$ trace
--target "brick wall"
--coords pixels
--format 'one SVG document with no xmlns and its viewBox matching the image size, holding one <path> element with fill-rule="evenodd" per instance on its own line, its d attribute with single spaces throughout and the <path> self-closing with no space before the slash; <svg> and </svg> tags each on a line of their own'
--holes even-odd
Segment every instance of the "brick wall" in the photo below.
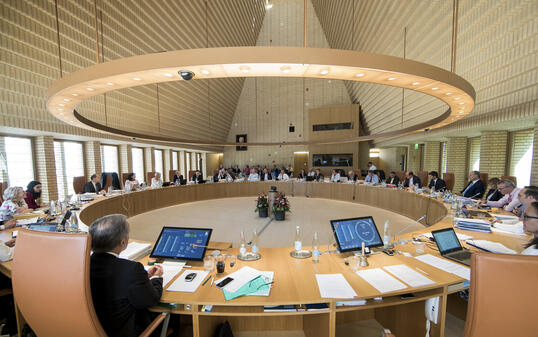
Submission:
<svg viewBox="0 0 538 337">
<path fill-rule="evenodd" d="M 417 172 L 422 170 L 422 155 L 424 147 L 424 145 L 420 143 L 418 149 L 415 149 L 414 145 L 410 145 L 408 148 L 408 152 L 407 169 L 408 171 L 412 171 L 416 174 Z"/>
<path fill-rule="evenodd" d="M 162 176 L 163 181 L 168 181 L 170 180 L 169 176 L 169 172 L 172 168 L 172 154 L 170 149 L 163 149 L 163 162 L 164 160 L 163 167 L 163 178 Z"/>
<path fill-rule="evenodd" d="M 424 147 L 424 151 L 423 170 L 428 171 L 435 171 L 440 172 L 441 145 L 441 142 L 425 142 Z"/>
<path fill-rule="evenodd" d="M 41 203 L 47 203 L 51 200 L 58 200 L 58 195 L 57 182 L 55 161 L 54 152 L 54 138 L 51 136 L 39 136 L 35 138 L 35 159 L 37 171 L 37 180 L 41 182 L 42 186 L 42 192 Z"/>
<path fill-rule="evenodd" d="M 119 146 L 119 160 L 120 180 L 122 180 L 122 174 L 127 173 L 131 173 L 133 169 L 132 158 L 132 146 L 129 144 L 123 144 Z"/>
<path fill-rule="evenodd" d="M 144 147 L 144 152 L 145 170 L 146 174 L 149 172 L 153 172 L 154 164 L 154 148 L 152 147 L 146 147 L 145 149 Z M 144 178 L 139 178 L 139 181 L 147 181 L 146 177 L 142 177 Z"/>
<path fill-rule="evenodd" d="M 465 187 L 465 183 L 467 179 L 468 172 L 467 171 L 467 137 L 449 137 L 447 144 L 447 173 L 454 173 L 455 179 L 454 187 L 453 191 L 459 191 Z"/>
<path fill-rule="evenodd" d="M 100 145 L 101 145 L 99 141 L 88 141 L 84 142 L 85 162 L 85 173 L 86 177 L 90 177 L 92 174 L 96 174 L 100 176 L 102 172 L 101 153 L 101 149 Z"/>
<path fill-rule="evenodd" d="M 533 151 L 533 155 L 531 173 L 531 185 L 538 186 L 538 121 L 535 125 L 534 130 Z"/>
<path fill-rule="evenodd" d="M 490 178 L 503 176 L 506 172 L 506 163 L 508 140 L 508 131 L 486 131 L 482 133 L 480 143 L 480 171 L 488 174 Z"/>
<path fill-rule="evenodd" d="M 0 137 L 0 153 L 2 156 L 0 159 L 0 181 L 3 182 L 8 181 L 7 163 L 5 153 L 5 144 L 4 137 Z"/>
</svg>

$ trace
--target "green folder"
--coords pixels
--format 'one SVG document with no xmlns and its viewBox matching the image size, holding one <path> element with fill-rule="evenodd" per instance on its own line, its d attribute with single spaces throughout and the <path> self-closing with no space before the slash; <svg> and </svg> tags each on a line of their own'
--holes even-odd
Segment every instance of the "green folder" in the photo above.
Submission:
<svg viewBox="0 0 538 337">
<path fill-rule="evenodd" d="M 245 284 L 235 292 L 230 292 L 223 289 L 225 300 L 231 300 L 239 297 L 246 296 L 269 296 L 270 290 L 271 288 L 270 284 L 273 279 L 273 272 L 262 272 L 262 275 Z"/>
</svg>

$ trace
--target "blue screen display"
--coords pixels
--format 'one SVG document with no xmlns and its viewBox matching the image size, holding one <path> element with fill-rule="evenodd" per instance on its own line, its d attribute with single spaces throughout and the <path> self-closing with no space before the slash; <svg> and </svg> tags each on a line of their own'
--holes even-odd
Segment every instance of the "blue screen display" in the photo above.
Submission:
<svg viewBox="0 0 538 337">
<path fill-rule="evenodd" d="M 457 248 L 461 248 L 459 241 L 453 229 L 445 230 L 436 232 L 432 232 L 440 252 L 443 253 Z"/>
<path fill-rule="evenodd" d="M 363 217 L 357 218 L 331 221 L 332 226 L 341 251 L 360 250 L 363 241 L 366 247 L 375 247 L 383 245 L 381 238 L 372 217 Z"/>
<path fill-rule="evenodd" d="M 151 255 L 152 257 L 171 258 L 194 260 L 199 260 L 203 259 L 205 253 L 206 247 L 198 247 L 201 246 L 207 246 L 211 233 L 212 229 L 198 229 L 184 228 L 164 227 Z"/>
<path fill-rule="evenodd" d="M 56 223 L 51 225 L 31 225 L 27 228 L 31 230 L 32 230 L 48 232 L 55 232 L 57 227 Z"/>
</svg>

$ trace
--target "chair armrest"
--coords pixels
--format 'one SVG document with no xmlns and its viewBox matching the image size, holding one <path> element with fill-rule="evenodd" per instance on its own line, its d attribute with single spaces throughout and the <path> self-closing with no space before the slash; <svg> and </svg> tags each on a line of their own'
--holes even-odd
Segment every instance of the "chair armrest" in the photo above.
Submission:
<svg viewBox="0 0 538 337">
<path fill-rule="evenodd" d="M 158 326 L 171 314 L 169 313 L 161 313 L 160 315 L 156 317 L 150 325 L 141 333 L 139 337 L 149 337 Z"/>
</svg>

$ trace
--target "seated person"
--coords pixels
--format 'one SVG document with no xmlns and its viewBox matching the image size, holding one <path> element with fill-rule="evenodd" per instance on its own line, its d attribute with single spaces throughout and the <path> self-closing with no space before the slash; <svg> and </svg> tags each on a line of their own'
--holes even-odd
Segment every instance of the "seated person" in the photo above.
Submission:
<svg viewBox="0 0 538 337">
<path fill-rule="evenodd" d="M 137 189 L 140 185 L 136 177 L 135 173 L 129 173 L 127 179 L 124 184 L 124 187 L 125 191 L 133 191 Z"/>
<path fill-rule="evenodd" d="M 367 170 L 370 171 L 370 170 L 374 171 L 378 169 L 376 167 L 372 162 L 368 162 L 367 166 L 368 166 Z"/>
<path fill-rule="evenodd" d="M 517 216 L 521 216 L 531 203 L 536 202 L 538 201 L 538 187 L 534 186 L 527 186 L 524 188 L 520 189 L 519 193 L 518 194 L 518 199 L 521 205 L 520 206 L 513 209 L 513 213 L 517 215 Z"/>
<path fill-rule="evenodd" d="M 32 212 L 32 209 L 28 209 L 24 200 L 25 193 L 21 187 L 13 186 L 15 187 L 9 187 L 5 190 L 3 195 L 4 201 L 0 207 L 0 221 L 5 221 L 13 218 L 14 215 L 18 214 L 22 214 Z"/>
<path fill-rule="evenodd" d="M 11 229 L 15 227 L 16 227 L 17 221 L 16 219 L 8 219 L 10 220 L 1 221 L 0 224 L 0 231 L 2 230 L 6 230 Z"/>
<path fill-rule="evenodd" d="M 324 181 L 324 176 L 320 171 L 320 169 L 316 169 L 315 171 L 314 180 L 317 181 Z"/>
<path fill-rule="evenodd" d="M 282 181 L 289 181 L 290 178 L 289 178 L 288 174 L 286 174 L 285 170 L 281 170 L 279 176 L 278 174 L 277 180 Z"/>
<path fill-rule="evenodd" d="M 526 245 L 526 249 L 520 254 L 525 255 L 538 255 L 538 202 L 535 201 L 530 204 L 524 213 L 523 218 L 524 231 L 533 234 L 532 240 Z"/>
<path fill-rule="evenodd" d="M 96 314 L 103 328 L 108 336 L 138 336 L 151 322 L 151 314 L 147 309 L 159 303 L 163 289 L 163 268 L 159 265 L 152 266 L 147 272 L 141 263 L 119 258 L 119 254 L 126 249 L 129 239 L 129 225 L 125 216 L 118 214 L 111 214 L 95 220 L 89 227 L 89 231 L 93 253 L 90 258 L 90 278 L 91 292 Z"/>
<path fill-rule="evenodd" d="M 473 199 L 481 199 L 485 191 L 485 187 L 480 179 L 480 175 L 479 171 L 471 171 L 469 174 L 469 182 L 467 185 L 460 193 L 465 197 Z"/>
<path fill-rule="evenodd" d="M 399 178 L 396 174 L 395 171 L 391 171 L 389 175 L 389 179 L 387 180 L 387 184 L 398 185 L 400 183 L 400 179 Z"/>
<path fill-rule="evenodd" d="M 84 187 L 83 192 L 86 193 L 98 193 L 102 191 L 98 176 L 96 174 L 92 174 L 90 181 L 85 184 Z"/>
<path fill-rule="evenodd" d="M 263 181 L 270 180 L 274 179 L 272 177 L 271 171 L 270 173 L 267 168 L 264 168 L 262 174 L 260 176 L 260 180 Z"/>
<path fill-rule="evenodd" d="M 184 180 L 183 175 L 180 174 L 180 171 L 176 170 L 174 175 L 172 179 L 172 182 L 177 185 L 182 183 Z"/>
<path fill-rule="evenodd" d="M 12 260 L 13 256 L 14 248 L 16 239 L 10 239 L 10 240 L 4 242 L 4 241 L 0 240 L 0 262 L 6 262 Z"/>
<path fill-rule="evenodd" d="M 42 207 L 41 205 L 40 207 L 38 200 L 39 200 L 41 196 L 42 186 L 40 182 L 38 181 L 31 181 L 27 186 L 26 194 L 25 197 L 25 201 L 29 209 L 36 209 Z"/>
<path fill-rule="evenodd" d="M 374 170 L 369 170 L 367 175 L 365 178 L 365 183 L 374 184 L 380 183 L 379 182 L 379 178 L 375 172 Z"/>
<path fill-rule="evenodd" d="M 419 189 L 422 185 L 421 186 L 421 181 L 419 177 L 414 175 L 415 174 L 411 171 L 406 171 L 405 174 L 406 179 L 405 179 L 404 183 L 404 187 L 410 187 L 414 188 L 417 184 Z"/>
<path fill-rule="evenodd" d="M 308 176 L 313 176 L 311 177 L 315 176 L 315 172 L 312 168 L 308 173 Z"/>
<path fill-rule="evenodd" d="M 248 181 L 260 181 L 260 179 L 259 174 L 258 174 L 256 169 L 252 168 L 248 177 Z"/>
<path fill-rule="evenodd" d="M 305 169 L 301 169 L 298 175 L 297 174 L 297 178 L 298 180 L 302 180 L 306 179 L 307 174 L 306 173 Z"/>
<path fill-rule="evenodd" d="M 221 180 L 226 179 L 226 171 L 223 169 L 218 169 L 220 170 L 215 170 L 215 174 L 213 176 L 213 181 L 216 182 L 220 181 Z"/>
<path fill-rule="evenodd" d="M 498 183 L 501 182 L 499 178 L 494 177 L 494 178 L 489 179 L 488 184 L 490 188 L 487 193 L 486 196 L 486 200 L 489 201 L 497 201 L 501 199 L 503 195 L 498 189 Z"/>
<path fill-rule="evenodd" d="M 518 198 L 518 196 L 520 189 L 516 187 L 513 181 L 509 180 L 501 180 L 498 185 L 498 188 L 501 193 L 503 193 L 503 197 L 497 201 L 485 201 L 481 200 L 477 203 L 482 204 L 486 204 L 487 206 L 499 208 L 504 207 L 505 211 L 512 212 L 514 208 L 520 205 Z"/>
<path fill-rule="evenodd" d="M 439 178 L 438 172 L 434 171 L 430 171 L 429 174 L 430 181 L 428 187 L 431 191 L 432 190 L 440 192 L 444 192 L 446 188 L 446 184 L 444 180 Z"/>
<path fill-rule="evenodd" d="M 348 182 L 352 181 L 355 182 L 358 180 L 358 177 L 353 170 L 350 170 L 348 173 Z"/>
<path fill-rule="evenodd" d="M 196 170 L 194 175 L 191 177 L 191 181 L 195 183 L 196 184 L 203 182 L 203 177 L 200 171 L 198 170 Z"/>
<path fill-rule="evenodd" d="M 235 176 L 232 169 L 228 169 L 227 173 L 226 174 L 226 178 L 225 178 L 227 182 L 233 182 L 236 177 Z"/>
<path fill-rule="evenodd" d="M 335 182 L 336 183 L 340 182 L 340 175 L 336 169 L 333 169 L 332 172 L 331 178 L 331 182 Z"/>
<path fill-rule="evenodd" d="M 156 172 L 154 177 L 152 178 L 151 183 L 151 187 L 154 188 L 161 188 L 163 184 L 163 182 L 161 178 L 161 173 L 157 172 Z"/>
</svg>

